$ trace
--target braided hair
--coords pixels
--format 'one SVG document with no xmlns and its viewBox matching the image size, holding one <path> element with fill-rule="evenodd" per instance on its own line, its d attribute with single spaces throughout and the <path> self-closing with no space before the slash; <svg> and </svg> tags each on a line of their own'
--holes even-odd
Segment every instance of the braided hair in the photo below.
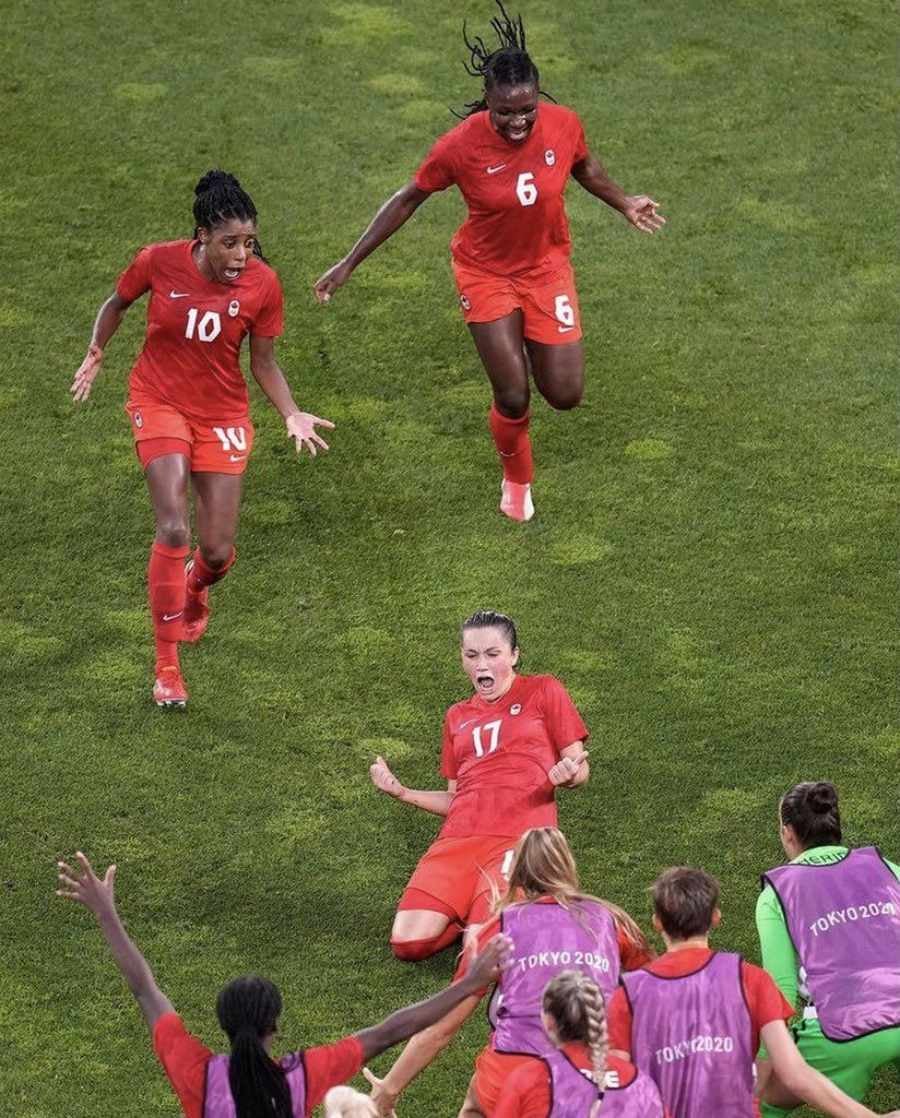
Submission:
<svg viewBox="0 0 900 1118">
<path fill-rule="evenodd" d="M 253 200 L 243 189 L 238 179 L 230 173 L 215 168 L 203 175 L 194 188 L 195 198 L 193 206 L 195 225 L 193 236 L 197 238 L 200 227 L 210 230 L 229 219 L 256 223 L 257 211 Z M 254 238 L 254 254 L 264 260 L 259 240 Z"/>
<path fill-rule="evenodd" d="M 589 1048 L 592 1068 L 592 1078 L 598 1090 L 602 1095 L 609 1042 L 604 998 L 598 987 L 585 973 L 575 970 L 568 970 L 560 972 L 545 988 L 542 1001 L 542 1008 L 555 1022 L 559 1043 L 576 1041 L 583 1043 Z"/>
<path fill-rule="evenodd" d="M 496 0 L 500 15 L 491 19 L 491 26 L 497 37 L 500 46 L 491 51 L 480 36 L 469 38 L 465 21 L 463 27 L 463 37 L 470 58 L 462 64 L 470 76 L 482 78 L 485 92 L 499 85 L 509 86 L 534 84 L 539 94 L 554 99 L 539 89 L 539 71 L 526 49 L 526 35 L 521 15 L 513 19 L 508 15 L 501 0 Z M 464 104 L 465 114 L 455 114 L 463 119 L 488 108 L 486 98 Z"/>
<path fill-rule="evenodd" d="M 293 1118 L 290 1090 L 283 1068 L 270 1057 L 262 1042 L 263 1038 L 274 1032 L 282 1007 L 282 999 L 278 988 L 266 979 L 255 976 L 246 976 L 233 980 L 219 992 L 216 1009 L 219 1022 L 232 1044 L 229 1062 L 229 1083 L 238 1118 Z"/>
</svg>

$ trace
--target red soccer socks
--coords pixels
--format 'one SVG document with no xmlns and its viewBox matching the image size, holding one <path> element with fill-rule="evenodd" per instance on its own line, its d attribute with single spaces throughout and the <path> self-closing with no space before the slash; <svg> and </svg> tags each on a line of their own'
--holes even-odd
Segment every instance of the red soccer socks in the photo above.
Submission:
<svg viewBox="0 0 900 1118">
<path fill-rule="evenodd" d="M 178 667 L 178 642 L 182 637 L 182 630 L 185 600 L 184 560 L 190 550 L 186 547 L 172 548 L 155 541 L 151 549 L 148 570 L 148 594 L 156 645 L 157 671 L 163 667 Z"/>
<path fill-rule="evenodd" d="M 517 419 L 506 417 L 497 410 L 496 405 L 492 404 L 489 414 L 489 425 L 496 448 L 502 462 L 504 479 L 517 485 L 529 485 L 533 479 L 533 463 L 531 445 L 529 435 L 529 414 Z"/>
</svg>

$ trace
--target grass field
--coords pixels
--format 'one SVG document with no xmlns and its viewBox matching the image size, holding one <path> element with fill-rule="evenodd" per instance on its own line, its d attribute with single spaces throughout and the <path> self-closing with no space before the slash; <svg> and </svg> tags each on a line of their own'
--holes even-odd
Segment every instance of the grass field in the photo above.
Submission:
<svg viewBox="0 0 900 1118">
<path fill-rule="evenodd" d="M 457 194 L 433 198 L 325 310 L 312 303 L 311 282 L 346 249 L 384 196 L 403 183 L 476 86 L 461 71 L 460 17 L 486 27 L 490 3 L 274 3 L 212 7 L 189 3 L 6 4 L 0 143 L 6 155 L 0 202 L 6 252 L 0 291 L 3 552 L 0 636 L 7 708 L 1 799 L 0 1113 L 30 1118 L 176 1114 L 176 1104 L 149 1050 L 143 1026 L 88 917 L 53 897 L 55 858 L 81 847 L 100 863 L 118 862 L 121 911 L 190 1028 L 219 1045 L 213 995 L 228 977 L 251 969 L 273 977 L 285 992 L 284 1044 L 325 1043 L 435 989 L 451 975 L 450 955 L 412 969 L 393 960 L 385 944 L 394 903 L 436 824 L 373 791 L 366 766 L 381 751 L 409 785 L 435 788 L 442 711 L 466 692 L 456 659 L 456 624 L 484 604 L 516 616 L 528 669 L 561 675 L 593 730 L 591 785 L 562 797 L 561 816 L 588 885 L 647 921 L 646 885 L 669 863 L 699 863 L 722 878 L 725 922 L 716 942 L 758 957 L 752 915 L 759 873 L 777 862 L 776 797 L 797 779 L 832 778 L 841 789 L 847 837 L 900 858 L 896 644 L 896 237 L 890 7 L 878 0 L 626 3 L 523 1 L 530 46 L 548 90 L 582 114 L 590 142 L 627 190 L 653 193 L 670 221 L 662 236 L 643 238 L 573 184 L 568 197 L 589 361 L 586 404 L 572 415 L 534 407 L 537 519 L 522 528 L 497 515 L 498 473 L 486 431 L 487 387 L 455 305 L 446 248 L 463 208 Z M 301 405 L 337 421 L 329 456 L 297 463 L 273 411 L 256 398 L 257 448 L 248 476 L 236 571 L 217 589 L 209 636 L 183 657 L 193 700 L 185 716 L 161 715 L 149 702 L 151 651 L 143 577 L 153 525 L 122 408 L 127 373 L 142 338 L 143 310 L 135 308 L 112 344 L 89 406 L 73 411 L 67 390 L 100 303 L 139 244 L 189 234 L 192 185 L 216 164 L 237 172 L 261 210 L 263 245 L 286 287 L 289 326 L 278 351 Z M 400 1115 L 454 1116 L 486 1027 L 482 1016 L 407 1095 Z M 872 1106 L 900 1105 L 895 1072 L 878 1079 Z"/>
</svg>

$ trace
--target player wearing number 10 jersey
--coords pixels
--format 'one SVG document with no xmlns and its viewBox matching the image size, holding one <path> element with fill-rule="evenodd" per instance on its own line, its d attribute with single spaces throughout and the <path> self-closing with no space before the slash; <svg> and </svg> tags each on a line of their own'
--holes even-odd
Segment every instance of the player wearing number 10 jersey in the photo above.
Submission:
<svg viewBox="0 0 900 1118">
<path fill-rule="evenodd" d="M 382 792 L 445 818 L 439 835 L 419 862 L 401 898 L 392 928 L 391 947 L 397 957 L 411 961 L 421 960 L 452 944 L 466 925 L 482 921 L 488 916 L 493 891 L 500 890 L 517 841 L 528 828 L 556 826 L 555 788 L 559 786 L 574 787 L 588 780 L 587 728 L 562 684 L 550 675 L 523 676 L 514 671 L 519 656 L 515 625 L 506 615 L 480 610 L 462 624 L 462 663 L 476 694 L 450 708 L 445 717 L 440 773 L 448 780 L 447 791 L 412 790 L 401 784 L 380 756 L 371 767 L 372 780 Z"/>
<path fill-rule="evenodd" d="M 243 339 L 249 334 L 252 375 L 284 419 L 298 450 L 328 448 L 314 427 L 334 425 L 298 409 L 274 355 L 274 340 L 283 330 L 283 298 L 278 278 L 259 253 L 255 206 L 234 176 L 212 170 L 197 183 L 193 211 L 196 224 L 194 239 L 148 245 L 138 253 L 97 315 L 90 347 L 71 387 L 75 401 L 85 400 L 100 369 L 104 347 L 135 300 L 150 291 L 144 347 L 132 371 L 127 405 L 138 455 L 146 477 L 157 525 L 148 570 L 149 595 L 156 645 L 154 698 L 159 706 L 184 707 L 188 698 L 178 659 L 179 641 L 198 641 L 207 627 L 209 588 L 232 567 L 243 472 L 254 441 L 247 391 L 238 359 Z M 188 481 L 193 484 L 199 545 L 189 563 Z"/>
<path fill-rule="evenodd" d="M 664 223 L 652 198 L 626 195 L 587 148 L 581 122 L 573 110 L 540 103 L 539 71 L 526 51 L 522 20 L 510 20 L 499 1 L 500 17 L 491 22 L 501 46 L 490 53 L 481 39 L 465 42 L 470 52 L 469 73 L 484 79 L 483 98 L 469 106 L 467 119 L 438 140 L 412 180 L 384 204 L 349 253 L 316 281 L 318 300 L 326 303 L 365 258 L 398 229 L 430 195 L 456 184 L 468 205 L 468 218 L 452 240 L 453 267 L 462 310 L 494 392 L 488 421 L 503 468 L 500 510 L 514 520 L 529 520 L 534 512 L 531 490 L 533 467 L 529 432 L 529 374 L 550 406 L 564 411 L 578 405 L 583 393 L 584 357 L 578 300 L 569 259 L 571 246 L 562 197 L 570 175 L 586 190 L 617 210 L 636 228 L 651 234 Z"/>
</svg>

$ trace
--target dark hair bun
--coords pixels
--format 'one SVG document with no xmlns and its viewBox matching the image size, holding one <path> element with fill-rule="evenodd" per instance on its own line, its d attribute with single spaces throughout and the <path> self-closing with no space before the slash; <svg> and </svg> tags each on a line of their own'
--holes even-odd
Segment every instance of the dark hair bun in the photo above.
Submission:
<svg viewBox="0 0 900 1118">
<path fill-rule="evenodd" d="M 220 185 L 230 185 L 236 189 L 240 189 L 240 182 L 231 174 L 219 169 L 214 169 L 207 172 L 199 181 L 195 187 L 194 193 L 198 196 Z"/>
<path fill-rule="evenodd" d="M 814 813 L 822 815 L 834 812 L 838 802 L 837 792 L 833 784 L 829 782 L 816 782 L 808 791 L 808 801 L 810 808 Z"/>
</svg>

